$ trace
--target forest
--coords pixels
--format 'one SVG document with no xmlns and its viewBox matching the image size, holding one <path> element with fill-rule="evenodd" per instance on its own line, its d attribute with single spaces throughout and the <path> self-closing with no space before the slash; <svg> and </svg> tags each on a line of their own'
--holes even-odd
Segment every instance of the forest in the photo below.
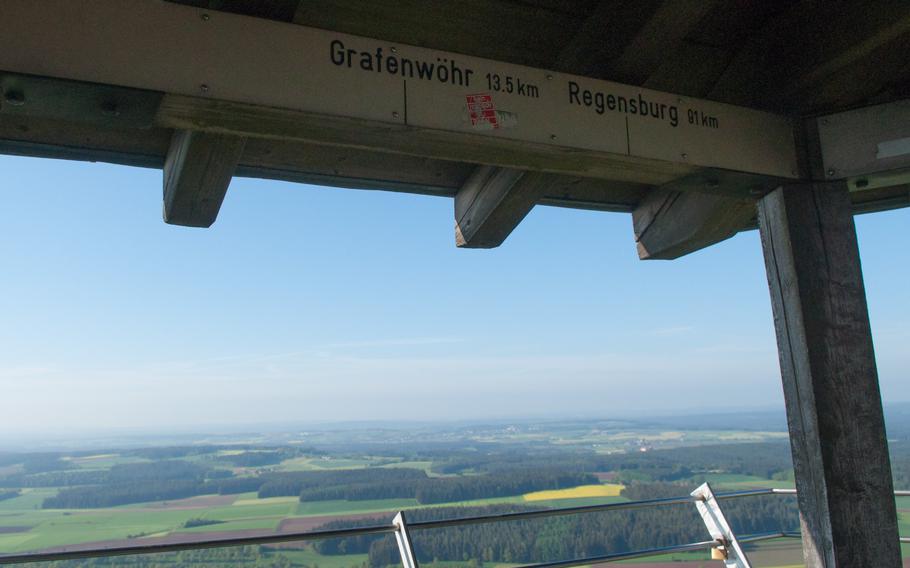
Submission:
<svg viewBox="0 0 910 568">
<path fill-rule="evenodd" d="M 614 471 L 616 483 L 698 481 L 699 472 L 719 471 L 768 479 L 793 479 L 787 443 L 758 443 L 695 446 L 644 453 L 635 452 L 606 455 L 580 452 L 528 451 L 524 448 L 501 448 L 496 451 L 455 451 L 442 459 L 434 454 L 431 477 L 424 469 L 379 467 L 316 471 L 275 471 L 255 469 L 238 476 L 223 464 L 252 468 L 297 456 L 297 449 L 273 449 L 241 452 L 192 461 L 176 457 L 196 455 L 191 448 L 143 449 L 142 454 L 166 457 L 155 461 L 119 464 L 105 470 L 76 470 L 54 453 L 29 456 L 20 472 L 0 478 L 0 499 L 12 498 L 20 488 L 60 488 L 56 495 L 45 499 L 42 506 L 48 509 L 109 507 L 142 502 L 172 500 L 207 494 L 234 494 L 256 492 L 259 498 L 294 496 L 305 502 L 340 500 L 355 501 L 400 498 L 416 499 L 419 504 L 434 504 L 517 495 L 535 491 L 598 483 L 595 472 Z M 910 487 L 910 445 L 897 441 L 892 444 L 892 463 L 896 488 Z M 416 451 L 410 459 L 425 459 L 429 456 Z"/>
<path fill-rule="evenodd" d="M 551 469 L 501 471 L 485 475 L 431 478 L 422 470 L 406 468 L 377 468 L 346 470 L 293 472 L 271 472 L 252 477 L 227 478 L 211 477 L 212 470 L 183 460 L 163 460 L 158 462 L 118 465 L 105 472 L 87 472 L 85 477 L 73 479 L 69 477 L 77 472 L 42 473 L 39 479 L 45 480 L 86 482 L 91 484 L 63 489 L 55 496 L 44 500 L 42 507 L 52 509 L 109 507 L 142 502 L 172 500 L 213 493 L 226 494 L 256 491 L 259 498 L 294 496 L 305 502 L 333 500 L 353 501 L 396 498 L 412 498 L 423 504 L 440 503 L 515 495 L 538 490 L 557 489 L 598 482 L 594 475 Z M 8 481 L 25 487 L 36 479 L 25 476 Z"/>
<path fill-rule="evenodd" d="M 99 568 L 115 566 L 119 568 L 125 567 L 140 568 L 179 568 L 187 566 L 207 566 L 211 567 L 228 566 L 235 568 L 289 568 L 300 565 L 293 562 L 285 555 L 266 547 L 250 546 L 183 551 L 174 553 L 164 553 L 130 556 L 122 556 L 61 561 L 45 564 L 57 568 Z"/>
<path fill-rule="evenodd" d="M 575 558 L 710 539 L 695 509 L 689 505 L 670 505 L 657 508 L 617 511 L 412 531 L 415 551 L 420 562 L 459 561 L 476 558 L 485 562 L 524 563 L 550 559 Z M 770 496 L 724 502 L 725 513 L 737 534 L 751 534 L 789 529 L 797 531 L 799 524 L 795 499 Z M 316 550 L 325 555 L 368 553 L 370 566 L 379 567 L 398 563 L 397 546 L 392 536 L 362 536 L 351 538 L 322 541 L 316 545 Z M 405 511 L 410 523 L 442 518 L 495 514 L 535 509 L 524 505 L 493 505 L 484 507 L 446 507 Z M 624 496 L 633 500 L 685 494 L 688 486 L 673 484 L 637 484 L 624 491 Z M 327 522 L 320 530 L 345 528 L 375 524 L 375 519 Z"/>
<path fill-rule="evenodd" d="M 531 454 L 521 450 L 499 453 L 462 452 L 435 463 L 433 469 L 440 474 L 455 474 L 467 471 L 494 473 L 500 471 L 556 467 L 574 471 L 620 471 L 620 480 L 675 481 L 690 477 L 696 471 L 723 471 L 736 474 L 749 475 L 770 479 L 776 475 L 783 475 L 791 469 L 790 446 L 787 442 L 754 444 L 715 444 L 668 449 L 655 452 L 638 452 L 607 454 L 542 452 L 538 454 Z"/>
<path fill-rule="evenodd" d="M 22 494 L 19 490 L 12 490 L 4 491 L 0 490 L 0 501 L 16 498 Z"/>
</svg>

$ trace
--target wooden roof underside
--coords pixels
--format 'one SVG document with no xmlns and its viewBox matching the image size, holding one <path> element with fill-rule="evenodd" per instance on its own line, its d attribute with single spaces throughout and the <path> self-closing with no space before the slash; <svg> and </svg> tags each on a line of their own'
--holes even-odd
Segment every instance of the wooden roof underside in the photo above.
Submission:
<svg viewBox="0 0 910 568">
<path fill-rule="evenodd" d="M 289 22 L 297 24 L 536 67 L 540 67 L 755 108 L 802 115 L 819 114 L 909 97 L 910 91 L 910 6 L 902 0 L 877 0 L 872 3 L 848 2 L 753 0 L 427 0 L 171 0 L 176 3 Z"/>
<path fill-rule="evenodd" d="M 285 22 L 587 76 L 803 117 L 907 98 L 910 89 L 910 3 L 902 0 L 878 0 L 873 3 L 849 2 L 746 0 L 277 0 L 172 0 L 176 3 Z M 385 189 L 453 196 L 475 170 L 475 164 L 278 140 L 250 139 L 242 151 L 236 175 L 297 181 L 345 187 Z M 60 116 L 0 115 L 0 152 L 103 161 L 162 168 L 173 133 L 164 128 L 138 129 L 70 121 L 62 110 Z M 551 176 L 539 203 L 616 211 L 632 211 L 654 187 L 643 183 L 617 182 L 569 176 Z M 907 186 L 855 193 L 853 197 L 858 211 L 885 209 L 909 204 Z"/>
</svg>

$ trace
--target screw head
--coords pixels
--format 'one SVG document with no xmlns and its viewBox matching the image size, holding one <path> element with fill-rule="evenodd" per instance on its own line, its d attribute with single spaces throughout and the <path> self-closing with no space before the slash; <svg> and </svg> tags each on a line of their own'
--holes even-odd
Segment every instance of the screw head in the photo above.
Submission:
<svg viewBox="0 0 910 568">
<path fill-rule="evenodd" d="M 101 103 L 101 111 L 103 115 L 108 116 L 119 116 L 120 112 L 119 107 L 116 102 L 110 101 L 106 101 Z"/>
<path fill-rule="evenodd" d="M 400 113 L 396 111 L 393 111 L 392 113 L 392 117 L 395 119 L 397 119 L 400 117 Z"/>
<path fill-rule="evenodd" d="M 686 153 L 681 153 L 681 157 L 682 159 L 686 159 L 688 158 L 688 154 Z"/>
<path fill-rule="evenodd" d="M 836 170 L 833 168 L 829 168 L 826 173 L 827 173 L 828 176 L 833 176 L 836 174 Z"/>
<path fill-rule="evenodd" d="M 4 99 L 6 103 L 12 106 L 20 106 L 24 105 L 26 101 L 25 96 L 23 92 L 19 90 L 9 90 L 4 95 Z"/>
<path fill-rule="evenodd" d="M 394 46 L 390 48 L 390 51 L 393 53 L 397 53 L 398 51 L 397 47 L 394 47 Z"/>
<path fill-rule="evenodd" d="M 555 140 L 557 139 L 557 135 L 553 134 L 552 134 L 549 136 L 550 140 Z"/>
<path fill-rule="evenodd" d="M 547 74 L 546 77 L 547 80 L 551 80 L 555 77 L 551 74 Z"/>
<path fill-rule="evenodd" d="M 206 84 L 201 84 L 200 87 L 199 86 L 201 92 L 206 93 L 209 91 L 209 86 Z"/>
<path fill-rule="evenodd" d="M 201 20 L 206 22 L 210 20 L 210 16 L 208 13 L 204 13 L 200 15 Z"/>
</svg>

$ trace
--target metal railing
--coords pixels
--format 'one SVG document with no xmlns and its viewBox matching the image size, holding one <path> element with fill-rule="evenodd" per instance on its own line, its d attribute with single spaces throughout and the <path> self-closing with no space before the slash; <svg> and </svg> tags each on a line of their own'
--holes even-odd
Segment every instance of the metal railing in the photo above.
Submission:
<svg viewBox="0 0 910 568">
<path fill-rule="evenodd" d="M 796 489 L 761 489 L 714 493 L 706 484 L 687 496 L 631 501 L 594 505 L 484 515 L 405 523 L 405 515 L 400 512 L 391 523 L 344 529 L 282 533 L 269 535 L 206 539 L 179 543 L 140 544 L 114 547 L 0 555 L 0 564 L 12 564 L 160 553 L 239 546 L 312 541 L 369 535 L 396 534 L 404 568 L 418 568 L 410 539 L 411 531 L 601 512 L 656 507 L 679 504 L 695 503 L 714 539 L 683 544 L 560 561 L 525 565 L 518 568 L 563 568 L 683 552 L 718 549 L 726 556 L 728 566 L 750 567 L 748 561 L 741 553 L 733 550 L 733 545 L 779 538 L 801 538 L 797 532 L 775 532 L 741 536 L 733 536 L 716 501 L 767 495 L 796 495 Z M 896 497 L 910 497 L 910 491 L 894 491 Z M 910 537 L 900 537 L 901 542 L 910 542 Z"/>
<path fill-rule="evenodd" d="M 314 541 L 337 538 L 386 534 L 396 534 L 404 568 L 418 568 L 410 542 L 410 531 L 582 514 L 695 503 L 704 519 L 703 504 L 717 501 L 767 495 L 796 495 L 796 489 L 760 489 L 715 493 L 706 484 L 687 496 L 619 502 L 605 504 L 504 513 L 405 523 L 405 515 L 400 512 L 391 523 L 341 529 L 284 533 L 254 536 L 203 539 L 178 543 L 141 544 L 100 548 L 24 553 L 0 555 L 0 565 L 130 555 L 150 554 L 237 546 Z M 731 544 L 754 542 L 778 538 L 801 538 L 799 532 L 774 532 L 734 537 L 717 506 L 712 510 L 726 528 L 725 534 L 717 535 L 716 519 L 705 519 L 707 528 L 716 539 L 683 544 L 560 561 L 525 565 L 517 568 L 563 568 L 683 552 L 720 549 L 729 556 Z M 729 559 L 728 566 L 750 566 L 744 557 Z M 910 490 L 894 491 L 895 497 L 910 497 Z M 901 542 L 910 543 L 910 537 L 900 537 Z"/>
</svg>

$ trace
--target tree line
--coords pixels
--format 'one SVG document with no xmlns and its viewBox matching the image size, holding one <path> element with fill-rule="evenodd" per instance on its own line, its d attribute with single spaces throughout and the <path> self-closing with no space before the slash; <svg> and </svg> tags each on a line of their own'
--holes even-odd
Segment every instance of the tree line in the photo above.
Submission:
<svg viewBox="0 0 910 568">
<path fill-rule="evenodd" d="M 109 507 L 142 502 L 179 499 L 201 494 L 206 488 L 205 476 L 208 468 L 182 460 L 161 460 L 163 461 L 125 464 L 116 465 L 106 471 L 88 472 L 96 476 L 97 485 L 79 486 L 61 490 L 58 494 L 43 501 L 42 508 L 86 508 Z"/>
<path fill-rule="evenodd" d="M 425 471 L 412 468 L 362 468 L 364 469 L 310 471 L 278 473 L 267 473 L 260 477 L 264 482 L 258 490 L 259 497 L 300 496 L 306 492 L 334 488 L 371 486 L 382 492 L 380 487 L 394 485 L 399 483 L 404 484 L 428 478 Z M 374 497 L 361 497 L 366 500 Z M 313 500 L 326 500 L 326 497 Z M 343 499 L 346 497 L 330 497 Z"/>
<path fill-rule="evenodd" d="M 229 566 L 233 568 L 294 568 L 307 566 L 293 561 L 279 551 L 259 546 L 239 546 L 233 547 L 181 551 L 181 552 L 94 558 L 60 561 L 42 565 L 56 568 L 106 568 L 110 567 L 149 568 L 181 568 L 187 566 L 222 567 Z"/>
<path fill-rule="evenodd" d="M 633 481 L 670 482 L 682 480 L 701 472 L 722 471 L 728 473 L 749 475 L 770 479 L 776 474 L 787 472 L 793 467 L 788 442 L 768 442 L 764 443 L 723 444 L 690 446 L 646 452 L 633 452 L 617 454 L 605 454 L 543 451 L 533 454 L 524 449 L 508 448 L 493 452 L 462 452 L 434 462 L 433 471 L 442 474 L 457 474 L 465 472 L 492 473 L 503 471 L 555 467 L 568 470 L 590 472 L 619 471 L 620 480 Z"/>
<path fill-rule="evenodd" d="M 0 491 L 0 501 L 2 501 L 18 497 L 21 494 L 19 490 L 12 490 L 10 491 Z"/>
<path fill-rule="evenodd" d="M 422 470 L 407 468 L 370 468 L 359 470 L 344 470 L 321 472 L 301 472 L 282 474 L 268 474 L 264 477 L 268 480 L 259 489 L 259 498 L 298 495 L 301 501 L 347 500 L 352 501 L 397 498 L 412 498 L 423 504 L 429 504 L 517 495 L 540 490 L 557 489 L 599 482 L 595 475 L 552 468 L 548 469 L 510 470 L 494 474 L 450 477 L 430 477 Z"/>
<path fill-rule="evenodd" d="M 502 471 L 491 474 L 449 477 L 429 477 L 424 470 L 409 468 L 374 468 L 296 472 L 267 472 L 255 477 L 212 478 L 212 470 L 198 464 L 180 460 L 163 460 L 156 462 L 121 464 L 100 472 L 57 472 L 53 477 L 69 473 L 85 473 L 92 484 L 61 489 L 56 496 L 45 499 L 42 507 L 58 509 L 110 507 L 135 503 L 181 499 L 210 493 L 231 494 L 256 491 L 259 498 L 295 496 L 302 501 L 346 500 L 351 501 L 397 498 L 413 498 L 421 505 L 517 495 L 538 490 L 557 489 L 598 482 L 594 475 L 551 468 L 547 469 Z"/>
</svg>

